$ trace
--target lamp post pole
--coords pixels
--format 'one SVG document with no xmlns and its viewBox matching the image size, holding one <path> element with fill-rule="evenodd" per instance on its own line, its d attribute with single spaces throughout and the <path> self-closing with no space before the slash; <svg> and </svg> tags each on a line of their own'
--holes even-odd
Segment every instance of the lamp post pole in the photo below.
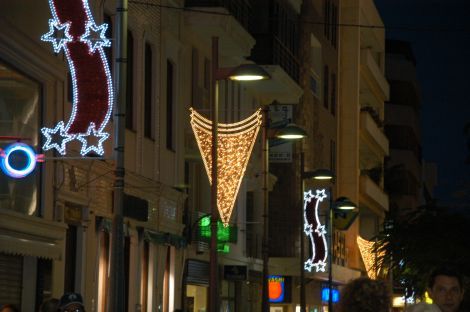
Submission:
<svg viewBox="0 0 470 312">
<path fill-rule="evenodd" d="M 124 168 L 125 111 L 126 91 L 127 53 L 127 18 L 128 0 L 118 0 L 116 6 L 116 22 L 117 26 L 116 33 L 116 49 L 117 53 L 115 67 L 115 86 L 117 93 L 114 111 L 114 137 L 115 171 L 115 176 L 113 190 L 114 213 L 112 226 L 111 263 L 111 268 L 109 302 L 108 311 L 119 312 L 124 312 L 126 307 L 124 305 L 124 248 L 123 225 L 123 204 L 124 182 L 125 169 Z"/>
<path fill-rule="evenodd" d="M 212 141 L 211 156 L 212 160 L 211 173 L 211 229 L 210 252 L 210 268 L 209 291 L 209 312 L 218 312 L 218 276 L 217 241 L 217 223 L 219 214 L 217 205 L 218 163 L 217 151 L 218 141 L 218 83 L 217 79 L 218 65 L 218 37 L 212 37 L 212 73 L 211 77 L 212 83 L 211 101 L 212 125 Z"/>
<path fill-rule="evenodd" d="M 332 288 L 332 261 L 333 251 L 332 253 L 333 246 L 332 241 L 334 228 L 333 230 L 333 213 L 334 207 L 333 200 L 332 187 L 330 186 L 328 187 L 329 197 L 329 201 L 328 224 L 328 233 L 329 231 L 328 240 L 328 290 L 329 288 L 328 295 L 328 311 L 331 312 L 333 311 Z"/>
<path fill-rule="evenodd" d="M 301 150 L 300 155 L 300 167 L 301 177 L 300 175 L 301 183 L 300 188 L 301 192 L 300 211 L 300 312 L 306 312 L 306 307 L 305 274 L 304 266 L 305 252 L 305 246 L 303 228 L 304 209 L 303 205 L 304 199 L 304 191 L 305 187 L 304 180 L 305 171 L 304 167 L 305 163 L 304 154 L 303 150 Z"/>
<path fill-rule="evenodd" d="M 268 280 L 269 250 L 269 218 L 268 220 L 269 212 L 269 202 L 268 185 L 269 163 L 268 119 L 268 107 L 266 104 L 263 108 L 263 127 L 262 150 L 263 159 L 262 163 L 263 167 L 263 229 L 262 252 L 263 268 L 262 295 L 262 312 L 269 312 Z"/>
</svg>

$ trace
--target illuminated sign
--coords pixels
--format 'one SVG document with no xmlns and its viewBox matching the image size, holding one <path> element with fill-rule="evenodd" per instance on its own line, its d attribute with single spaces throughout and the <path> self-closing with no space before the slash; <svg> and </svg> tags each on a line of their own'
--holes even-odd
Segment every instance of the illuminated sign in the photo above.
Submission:
<svg viewBox="0 0 470 312">
<path fill-rule="evenodd" d="M 285 292 L 285 277 L 281 276 L 270 275 L 268 279 L 268 284 L 269 302 L 275 303 L 284 302 Z"/>
<path fill-rule="evenodd" d="M 22 178 L 30 174 L 35 168 L 37 162 L 44 162 L 44 154 L 36 154 L 33 149 L 29 146 L 23 143 L 14 143 L 7 146 L 4 150 L 0 149 L 0 169 L 7 175 L 13 178 Z"/>
<path fill-rule="evenodd" d="M 338 290 L 333 288 L 332 291 L 332 301 L 333 303 L 337 303 L 339 300 L 340 294 Z M 329 301 L 329 288 L 322 288 L 322 301 Z"/>
<path fill-rule="evenodd" d="M 41 37 L 41 40 L 52 44 L 55 53 L 64 52 L 71 76 L 73 96 L 71 114 L 67 121 L 59 121 L 53 128 L 43 127 L 41 131 L 45 139 L 43 147 L 45 151 L 54 149 L 62 155 L 66 155 L 66 145 L 73 140 L 78 140 L 81 144 L 80 154 L 83 156 L 91 152 L 101 155 L 104 153 L 103 144 L 110 134 L 104 131 L 110 119 L 113 103 L 113 95 L 112 76 L 103 47 L 111 47 L 111 41 L 104 36 L 108 26 L 107 24 L 97 25 L 94 20 L 87 0 L 64 1 L 54 0 L 49 0 L 49 5 L 53 18 L 49 20 L 49 31 Z"/>
<path fill-rule="evenodd" d="M 326 236 L 327 232 L 324 225 L 322 225 L 319 219 L 319 205 L 327 196 L 324 189 L 320 190 L 316 190 L 315 194 L 310 190 L 304 193 L 304 232 L 310 241 L 309 258 L 304 264 L 304 269 L 310 272 L 314 267 L 316 272 L 325 272 L 327 264 L 327 243 Z"/>
</svg>

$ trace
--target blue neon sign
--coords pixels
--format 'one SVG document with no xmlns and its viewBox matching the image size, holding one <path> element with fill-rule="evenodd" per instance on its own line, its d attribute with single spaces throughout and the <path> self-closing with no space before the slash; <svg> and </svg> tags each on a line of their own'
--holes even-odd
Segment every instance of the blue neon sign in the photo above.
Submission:
<svg viewBox="0 0 470 312">
<path fill-rule="evenodd" d="M 0 149 L 0 169 L 7 175 L 13 178 L 22 178 L 30 174 L 35 168 L 37 162 L 44 162 L 44 154 L 36 154 L 33 149 L 29 146 L 23 143 L 14 143 L 9 145 L 4 149 Z"/>
<path fill-rule="evenodd" d="M 339 300 L 340 295 L 338 290 L 336 289 L 332 289 L 332 301 L 333 303 L 337 303 Z M 329 301 L 329 288 L 323 288 L 322 291 L 322 301 Z"/>
</svg>

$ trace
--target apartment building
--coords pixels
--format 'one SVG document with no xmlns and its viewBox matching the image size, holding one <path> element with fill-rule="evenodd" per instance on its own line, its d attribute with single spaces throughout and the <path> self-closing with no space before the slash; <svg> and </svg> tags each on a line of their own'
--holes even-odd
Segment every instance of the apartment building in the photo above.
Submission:
<svg viewBox="0 0 470 312">
<path fill-rule="evenodd" d="M 177 103 L 189 101 L 189 93 L 183 90 L 183 59 L 179 50 L 177 26 L 178 17 L 170 16 L 171 10 L 162 9 L 159 1 L 151 1 L 144 5 L 130 3 L 127 53 L 128 57 L 125 145 L 124 248 L 125 295 L 123 299 L 127 311 L 150 311 L 158 307 L 165 311 L 174 311 L 180 303 L 182 266 L 184 245 L 182 215 L 185 193 L 174 187 L 182 184 L 184 179 L 183 145 L 184 133 L 179 126 L 182 114 Z M 79 144 L 68 144 L 65 156 L 53 151 L 45 151 L 45 160 L 28 178 L 15 180 L 2 175 L 0 179 L 2 184 L 1 219 L 2 241 L 0 245 L 2 268 L 1 304 L 10 303 L 18 305 L 22 311 L 36 311 L 42 301 L 50 297 L 60 297 L 64 291 L 74 291 L 83 294 L 86 309 L 90 311 L 106 311 L 109 304 L 109 275 L 111 256 L 111 221 L 113 217 L 113 140 L 105 141 L 103 158 L 93 154 L 81 159 Z M 53 15 L 47 1 L 20 1 L 1 3 L 0 58 L 2 72 L 1 89 L 2 135 L 21 136 L 40 152 L 45 140 L 38 129 L 48 127 L 71 116 L 74 91 L 64 52 L 54 53 L 50 42 L 41 41 L 41 37 L 48 32 Z M 111 39 L 112 47 L 104 50 L 110 63 L 116 54 L 114 36 L 116 8 L 114 1 L 89 1 L 89 7 L 97 25 L 108 23 L 106 37 Z M 112 119 L 106 130 L 112 133 L 113 126 Z M 55 2 L 56 6 L 68 5 Z"/>
<path fill-rule="evenodd" d="M 369 241 L 381 229 L 385 214 L 389 209 L 389 197 L 384 191 L 383 173 L 384 169 L 384 158 L 389 155 L 389 143 L 384 131 L 383 124 L 385 111 L 384 104 L 389 98 L 390 88 L 385 76 L 385 30 L 379 26 L 384 26 L 372 0 L 344 0 L 341 5 L 340 24 L 362 25 L 359 27 L 341 27 L 340 34 L 341 38 L 340 49 L 340 65 L 339 120 L 340 118 L 338 153 L 339 157 L 337 182 L 340 193 L 359 205 L 360 211 L 360 220 L 349 230 L 357 236 Z M 346 243 L 349 253 L 349 266 L 356 268 L 364 268 L 358 249 L 352 245 L 357 243 L 352 240 Z"/>
<path fill-rule="evenodd" d="M 425 203 L 422 195 L 423 181 L 423 173 L 420 138 L 420 116 L 421 100 L 416 75 L 416 63 L 410 43 L 396 40 L 386 40 L 386 61 L 387 67 L 386 76 L 390 85 L 390 98 L 386 105 L 385 131 L 390 143 L 390 155 L 386 165 L 387 177 L 386 183 L 390 197 L 390 209 L 398 214 L 408 212 L 415 209 L 420 205 Z"/>
</svg>

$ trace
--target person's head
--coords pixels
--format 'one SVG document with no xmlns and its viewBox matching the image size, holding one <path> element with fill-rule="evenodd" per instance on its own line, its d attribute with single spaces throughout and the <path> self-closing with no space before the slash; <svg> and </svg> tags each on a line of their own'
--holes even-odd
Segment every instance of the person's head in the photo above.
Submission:
<svg viewBox="0 0 470 312">
<path fill-rule="evenodd" d="M 455 269 L 447 267 L 441 267 L 434 270 L 430 276 L 428 284 L 428 291 L 429 295 L 435 304 L 440 308 L 442 312 L 454 312 L 458 311 L 464 295 L 462 276 Z"/>
<path fill-rule="evenodd" d="M 57 312 L 59 305 L 59 300 L 55 298 L 52 298 L 47 300 L 42 303 L 39 309 L 39 312 Z"/>
<path fill-rule="evenodd" d="M 65 293 L 61 298 L 59 302 L 59 304 L 58 311 L 63 312 L 85 312 L 85 309 L 83 304 L 83 300 L 81 295 L 77 293 Z"/>
<path fill-rule="evenodd" d="M 6 304 L 0 307 L 0 312 L 19 312 L 19 311 L 14 305 L 10 304 Z"/>
<path fill-rule="evenodd" d="M 344 312 L 388 312 L 391 305 L 391 293 L 388 286 L 384 281 L 376 280 L 372 280 L 368 278 L 363 277 L 355 279 L 346 284 L 341 293 L 341 297 L 339 305 L 339 311 Z"/>
</svg>

